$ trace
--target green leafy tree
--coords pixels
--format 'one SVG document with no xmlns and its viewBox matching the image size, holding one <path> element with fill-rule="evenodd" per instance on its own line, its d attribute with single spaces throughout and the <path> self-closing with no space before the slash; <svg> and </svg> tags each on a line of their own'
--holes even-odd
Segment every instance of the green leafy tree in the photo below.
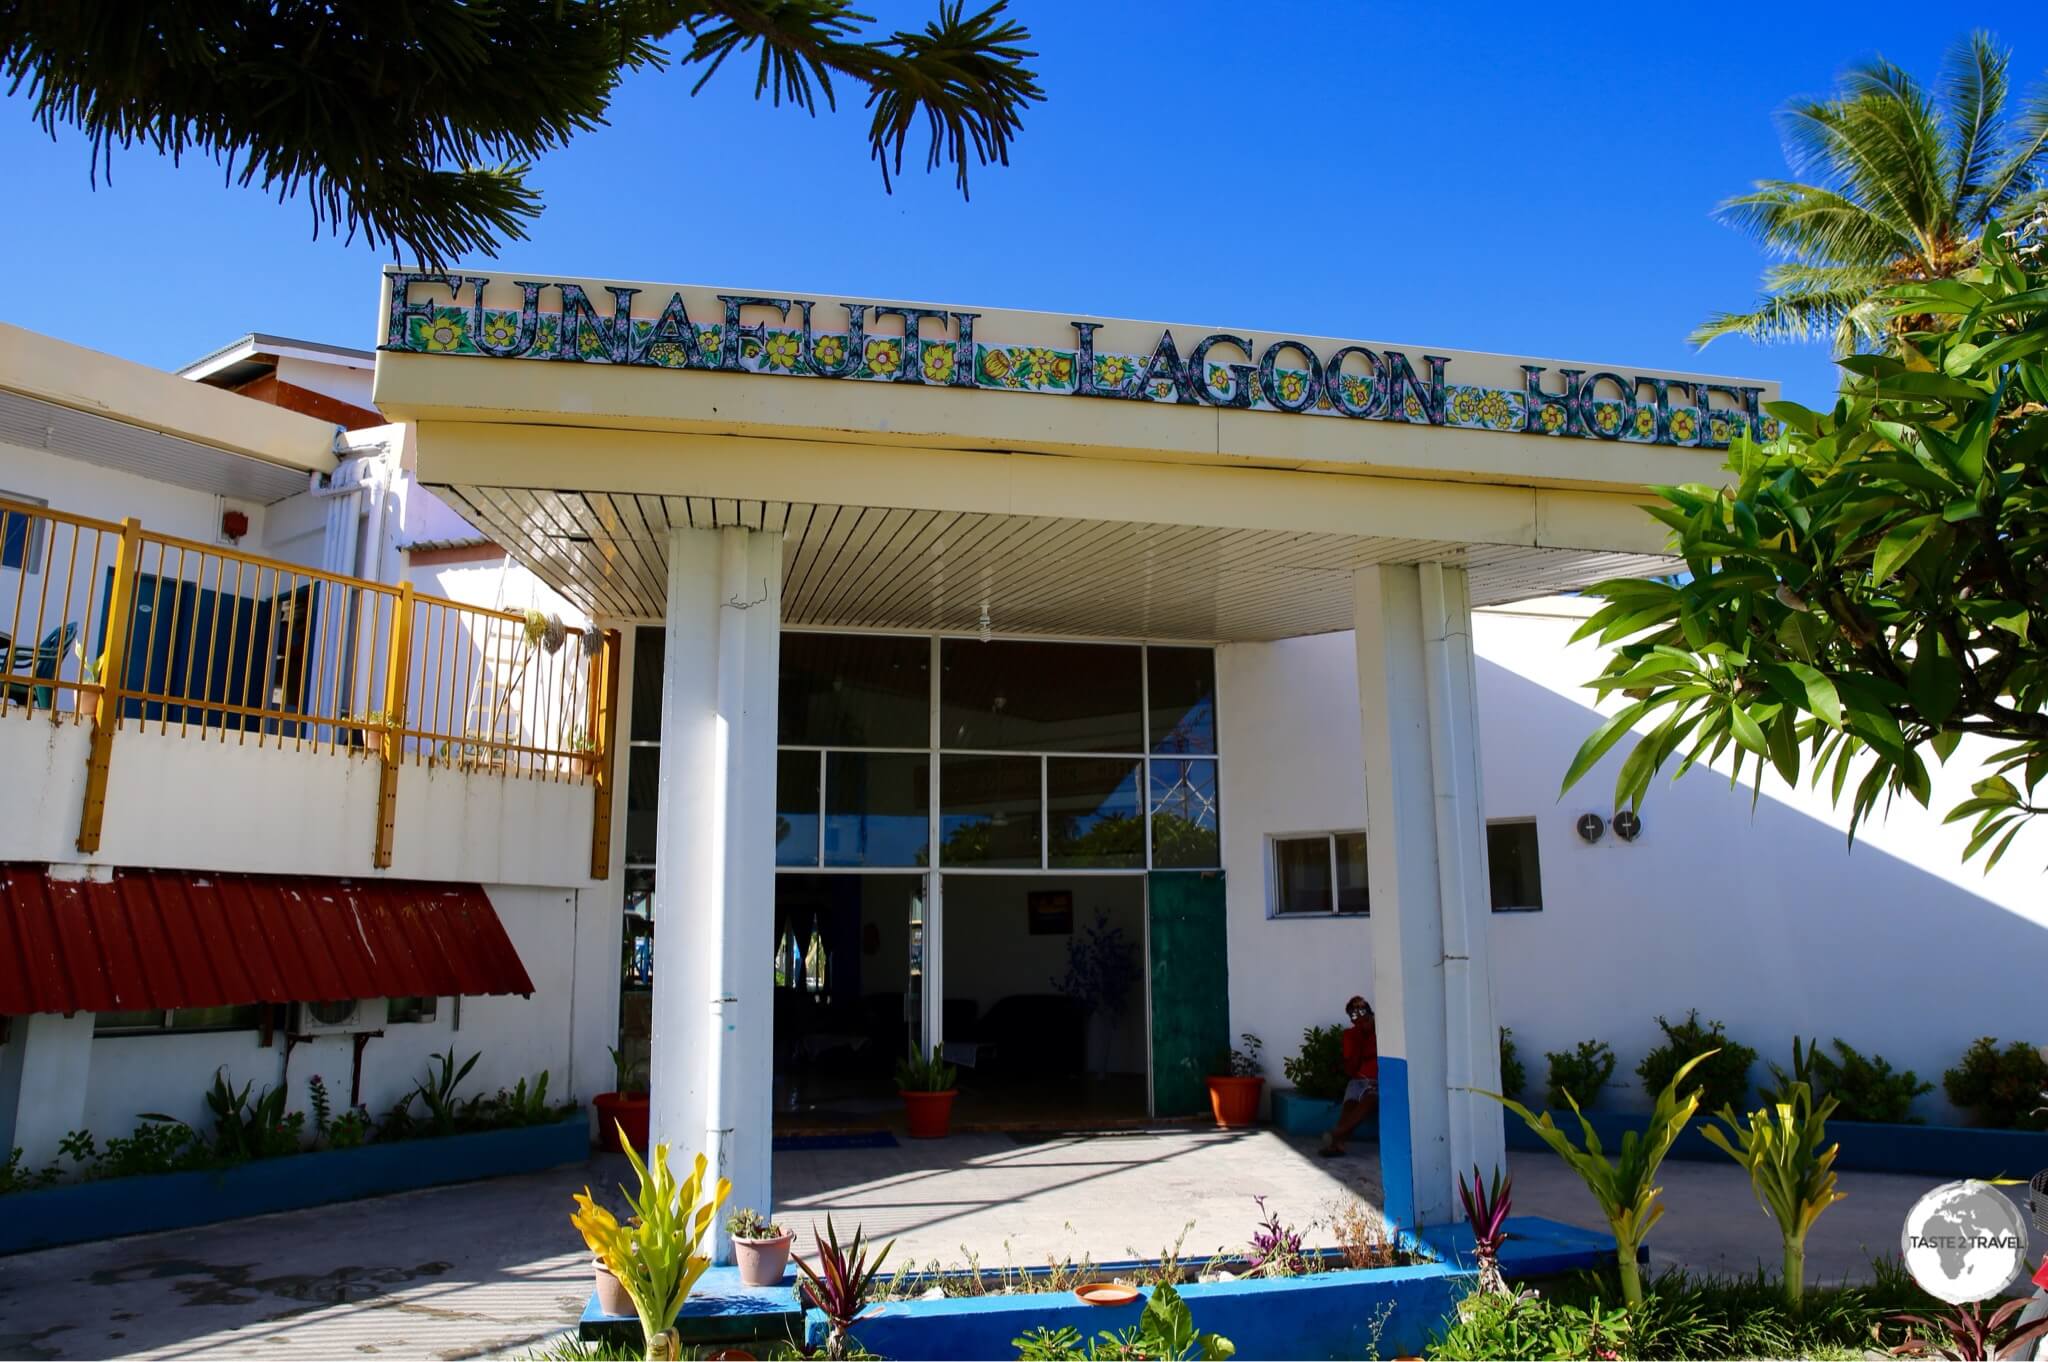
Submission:
<svg viewBox="0 0 2048 1362">
<path fill-rule="evenodd" d="M 1785 149 L 1795 178 L 1758 181 L 1755 191 L 1723 202 L 1719 216 L 1783 258 L 1763 276 L 1765 295 L 1753 311 L 1717 314 L 1692 334 L 1696 345 L 1730 334 L 1761 341 L 1832 337 L 1840 354 L 1885 335 L 1887 310 L 1874 296 L 1897 282 L 1948 279 L 1976 266 L 1985 230 L 1994 219 L 2020 217 L 2048 191 L 2048 84 L 2035 85 L 2014 107 L 2008 76 L 2011 55 L 1980 31 L 1951 48 L 1936 88 L 1929 91 L 1904 70 L 1881 58 L 1850 68 L 1832 98 L 1792 102 L 1781 115 Z"/>
<path fill-rule="evenodd" d="M 693 95 L 732 57 L 753 65 L 754 93 L 810 111 L 836 105 L 839 81 L 863 94 L 870 114 L 867 142 L 887 185 L 917 124 L 928 132 L 927 170 L 949 163 L 964 194 L 970 163 L 1006 163 L 1026 105 L 1041 99 L 1023 26 L 1004 17 L 1002 0 L 969 15 L 960 0 L 941 0 L 938 16 L 922 29 L 875 36 L 847 0 L 341 0 L 320 4 L 225 0 L 23 0 L 0 8 L 0 64 L 13 92 L 27 87 L 37 122 L 53 135 L 69 126 L 88 136 L 95 183 L 117 149 L 139 143 L 180 162 L 187 154 L 217 159 L 232 179 L 287 199 L 304 190 L 318 231 L 358 233 L 431 264 L 523 237 L 542 204 L 525 179 L 532 159 L 601 124 L 623 75 L 672 65 L 697 72 Z"/>
<path fill-rule="evenodd" d="M 1993 740 L 1983 776 L 1948 818 L 1976 820 L 1965 859 L 1987 850 L 1988 869 L 2048 802 L 2039 791 L 2048 770 L 2048 315 L 2048 212 L 2017 233 L 1993 233 L 1978 266 L 1953 279 L 1895 286 L 1879 296 L 1887 316 L 1911 321 L 1894 356 L 1849 356 L 1841 399 L 1828 414 L 1774 402 L 1787 434 L 1768 449 L 1742 440 L 1730 451 L 1731 486 L 1660 487 L 1651 513 L 1668 525 L 1689 577 L 1605 581 L 1588 592 L 1606 602 L 1577 633 L 1615 647 L 1593 688 L 1628 700 L 1584 742 L 1564 780 L 1567 789 L 1637 725 L 1646 726 L 1617 772 L 1616 802 L 1639 807 L 1654 773 L 1732 754 L 1734 779 L 1771 765 L 1788 783 L 1807 777 L 1849 802 L 1851 835 L 1884 797 L 1931 800 L 1929 761 L 1946 761 L 1965 736 Z"/>
</svg>

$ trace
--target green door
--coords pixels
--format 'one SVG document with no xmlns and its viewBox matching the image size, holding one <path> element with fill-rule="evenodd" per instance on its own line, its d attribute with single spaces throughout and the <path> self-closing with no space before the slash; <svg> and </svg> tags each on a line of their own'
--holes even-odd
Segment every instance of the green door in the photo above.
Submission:
<svg viewBox="0 0 2048 1362">
<path fill-rule="evenodd" d="M 1213 1062 L 1229 1045 L 1228 980 L 1223 873 L 1219 872 L 1159 871 L 1148 875 L 1148 896 L 1153 1114 L 1162 1117 L 1198 1114 L 1209 1109 L 1205 1080 Z"/>
</svg>

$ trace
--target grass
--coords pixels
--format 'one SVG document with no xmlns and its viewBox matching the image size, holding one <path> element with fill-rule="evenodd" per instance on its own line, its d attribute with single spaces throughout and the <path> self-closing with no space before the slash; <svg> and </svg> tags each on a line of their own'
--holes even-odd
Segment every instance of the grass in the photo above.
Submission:
<svg viewBox="0 0 2048 1362">
<path fill-rule="evenodd" d="M 1879 1259 L 1871 1283 L 1807 1289 L 1802 1309 L 1795 1313 L 1775 1281 L 1762 1275 L 1724 1280 L 1670 1271 L 1645 1284 L 1644 1301 L 1634 1310 L 1622 1307 L 1617 1273 L 1585 1274 L 1544 1283 L 1540 1294 L 1468 1298 L 1464 1318 L 1433 1338 L 1427 1355 L 1444 1359 L 1686 1358 L 1705 1359 L 1758 1358 L 1856 1359 L 1880 1354 L 1905 1332 L 1886 1318 L 1901 1311 L 1940 1311 L 1942 1307 L 1913 1284 L 1896 1260 Z M 1881 1340 L 1872 1338 L 1874 1326 L 1883 1331 Z"/>
</svg>

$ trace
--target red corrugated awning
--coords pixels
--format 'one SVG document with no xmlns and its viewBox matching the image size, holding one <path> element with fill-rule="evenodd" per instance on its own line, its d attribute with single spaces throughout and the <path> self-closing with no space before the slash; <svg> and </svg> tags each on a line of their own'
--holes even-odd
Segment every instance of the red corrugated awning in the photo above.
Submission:
<svg viewBox="0 0 2048 1362">
<path fill-rule="evenodd" d="M 0 1015 L 117 1011 L 404 996 L 532 994 L 533 984 L 481 885 L 146 870 L 118 870 L 110 883 L 53 879 L 43 865 L 0 865 Z"/>
</svg>

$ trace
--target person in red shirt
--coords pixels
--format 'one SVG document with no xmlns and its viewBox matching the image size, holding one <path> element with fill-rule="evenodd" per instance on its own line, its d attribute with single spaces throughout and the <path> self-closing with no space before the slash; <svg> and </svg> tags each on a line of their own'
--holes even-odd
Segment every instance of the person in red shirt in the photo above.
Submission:
<svg viewBox="0 0 2048 1362">
<path fill-rule="evenodd" d="M 1336 1125 L 1324 1135 L 1319 1152 L 1325 1157 L 1338 1157 L 1345 1153 L 1345 1142 L 1360 1125 L 1377 1115 L 1379 1106 L 1376 1024 L 1371 1006 L 1362 996 L 1353 996 L 1344 1008 L 1350 1024 L 1342 1035 L 1342 1056 L 1347 1085 Z"/>
</svg>

